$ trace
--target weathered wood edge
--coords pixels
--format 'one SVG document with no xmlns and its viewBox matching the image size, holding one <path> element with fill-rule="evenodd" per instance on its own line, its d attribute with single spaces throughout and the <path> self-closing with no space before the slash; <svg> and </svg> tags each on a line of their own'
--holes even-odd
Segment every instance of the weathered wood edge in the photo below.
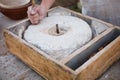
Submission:
<svg viewBox="0 0 120 80">
<path fill-rule="evenodd" d="M 17 23 L 6 28 L 6 30 L 8 30 L 15 27 L 16 26 L 27 21 L 29 21 L 29 19 L 27 18 L 25 19 L 24 19 Z"/>
<path fill-rule="evenodd" d="M 50 57 L 43 52 L 38 49 L 37 48 L 22 40 L 18 37 L 12 33 L 8 30 L 4 30 L 4 35 L 6 39 L 5 40 L 7 47 L 9 47 L 8 42 L 9 39 L 7 40 L 6 41 L 7 37 L 11 37 L 15 39 L 17 40 L 15 41 L 18 41 L 24 45 L 26 46 L 30 46 L 30 47 L 33 51 L 37 51 L 37 53 L 35 53 L 39 56 L 42 56 L 43 57 L 48 61 L 51 63 L 53 63 L 51 64 L 55 66 L 54 67 L 58 68 L 61 72 L 62 70 L 63 75 L 65 73 L 70 74 L 68 75 L 70 78 L 74 79 L 76 76 L 77 75 L 74 71 L 67 67 L 63 64 L 62 64 L 55 60 Z M 25 60 L 20 57 L 22 56 L 18 56 L 16 53 L 12 53 L 15 55 L 27 64 L 33 69 L 39 74 L 43 76 L 45 78 L 41 73 L 28 63 L 27 62 L 26 60 L 25 62 Z M 8 49 L 12 52 L 13 52 L 10 48 Z M 39 53 L 40 53 L 40 54 L 39 55 Z M 64 72 L 64 73 L 63 74 L 63 72 Z M 71 76 L 72 77 L 70 77 L 70 76 Z M 71 80 L 72 79 L 70 79 L 70 80 Z"/>
<path fill-rule="evenodd" d="M 120 26 L 112 26 L 114 27 L 120 30 Z"/>
<path fill-rule="evenodd" d="M 75 14 L 79 16 L 84 19 L 96 20 L 97 21 L 107 25 L 109 27 L 113 27 L 113 25 L 109 23 L 103 21 L 89 16 L 81 14 L 81 13 L 73 11 L 69 9 L 59 6 L 52 8 L 47 11 L 49 12 L 55 9 L 60 8 L 72 13 L 73 14 Z M 8 29 L 13 28 L 15 26 L 27 21 L 29 21 L 29 19 L 27 18 L 23 20 L 7 28 Z"/>
<path fill-rule="evenodd" d="M 77 16 L 82 18 L 83 19 L 87 20 L 88 19 L 97 21 L 103 24 L 104 24 L 109 27 L 113 27 L 114 25 L 110 23 L 106 22 L 96 18 L 85 15 L 78 12 L 76 12 L 72 10 L 59 6 L 56 7 L 50 10 L 53 10 L 57 8 L 60 8 L 72 13 L 73 14 L 77 15 Z"/>
<path fill-rule="evenodd" d="M 78 49 L 66 58 L 61 60 L 61 63 L 64 64 L 65 64 L 74 57 L 80 53 L 85 50 L 90 46 L 95 43 L 100 39 L 108 34 L 110 33 L 108 32 L 110 32 L 115 28 L 110 28 L 104 32 L 96 37 L 84 46 Z"/>
<path fill-rule="evenodd" d="M 6 29 L 10 30 L 8 29 L 13 28 L 18 25 L 27 21 L 30 21 L 29 18 L 26 18 L 17 23 L 6 28 Z M 55 7 L 48 10 L 49 13 L 50 11 L 55 9 L 59 7 Z"/>
<path fill-rule="evenodd" d="M 24 21 L 29 21 L 29 19 L 26 19 L 16 24 L 9 27 L 8 29 L 13 28 L 15 26 L 20 24 L 21 23 L 26 22 Z M 93 20 L 96 20 L 102 22 L 102 23 L 110 26 L 111 27 L 113 27 L 113 25 L 102 21 L 95 18 L 94 17 Z M 78 12 L 75 12 L 71 10 L 65 8 L 63 9 L 65 9 L 76 14 Z M 83 17 L 87 19 L 90 17 L 89 16 L 87 17 L 81 14 L 82 15 L 79 17 Z M 120 28 L 115 26 L 115 27 L 120 29 Z M 91 20 L 92 18 L 91 16 L 90 18 Z M 63 8 L 64 7 L 61 7 L 59 8 Z M 53 7 L 51 10 L 54 9 Z M 77 14 L 80 15 L 80 13 Z M 58 61 L 57 63 L 59 63 Z M 56 7 L 55 6 L 55 8 L 56 8 Z M 6 31 L 5 30 L 5 32 L 6 32 Z M 77 70 L 78 70 L 78 69 L 77 68 Z M 74 72 L 73 71 L 73 73 L 74 73 Z M 75 74 L 76 74 L 76 73 L 75 72 Z M 77 74 L 78 74 L 78 73 L 77 72 Z"/>
<path fill-rule="evenodd" d="M 102 56 L 107 51 L 110 50 L 110 47 L 112 47 L 113 45 L 116 45 L 118 43 L 118 45 L 120 46 L 120 43 L 117 42 L 120 42 L 120 36 L 110 43 L 109 45 L 106 46 L 105 48 L 102 49 L 100 52 L 99 52 L 94 56 L 88 60 L 86 63 L 84 63 L 85 64 L 78 68 L 76 71 L 77 73 L 79 73 L 79 71 L 82 71 L 84 69 L 87 68 L 88 65 L 90 65 L 93 61 L 95 61 L 96 59 L 101 58 L 100 56 Z M 120 52 L 119 52 L 120 55 Z M 119 47 L 120 48 L 120 47 Z M 120 50 L 119 51 L 120 51 Z M 119 57 L 120 57 L 120 56 Z"/>
<path fill-rule="evenodd" d="M 116 61 L 119 59 L 120 59 L 120 36 L 118 37 L 107 46 L 102 50 L 99 52 L 89 60 L 83 65 L 80 67 L 75 71 L 78 75 L 77 79 L 75 80 L 94 80 L 109 68 L 109 66 L 110 66 Z"/>
</svg>

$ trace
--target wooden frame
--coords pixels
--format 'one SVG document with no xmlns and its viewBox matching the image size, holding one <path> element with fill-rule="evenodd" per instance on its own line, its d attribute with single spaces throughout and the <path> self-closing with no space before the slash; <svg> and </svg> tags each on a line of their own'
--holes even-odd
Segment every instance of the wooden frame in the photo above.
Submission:
<svg viewBox="0 0 120 80">
<path fill-rule="evenodd" d="M 19 28 L 17 27 L 25 26 L 25 27 L 31 24 L 30 23 L 28 19 L 21 21 L 21 22 L 9 27 L 8 29 L 4 30 L 4 35 L 6 44 L 9 50 L 10 51 L 28 65 L 39 74 L 43 76 L 45 78 L 49 80 L 94 80 L 98 77 L 111 65 L 117 60 L 120 58 L 120 28 L 108 23 L 102 21 L 88 16 L 85 16 L 81 14 L 61 7 L 58 7 L 51 9 L 49 12 L 56 9 L 62 9 L 69 12 L 74 16 L 81 18 L 87 22 L 91 25 L 92 20 L 93 21 L 96 21 L 101 24 L 99 27 L 102 26 L 106 26 L 109 28 L 97 36 L 95 37 L 88 43 L 84 46 L 80 48 L 70 55 L 65 59 L 63 59 L 60 61 L 58 61 L 52 58 L 42 51 L 24 40 L 17 35 L 16 33 Z M 98 51 L 97 50 L 107 42 L 109 42 L 109 44 L 106 44 L 102 50 Z M 96 53 L 93 57 L 89 58 L 95 51 Z"/>
</svg>

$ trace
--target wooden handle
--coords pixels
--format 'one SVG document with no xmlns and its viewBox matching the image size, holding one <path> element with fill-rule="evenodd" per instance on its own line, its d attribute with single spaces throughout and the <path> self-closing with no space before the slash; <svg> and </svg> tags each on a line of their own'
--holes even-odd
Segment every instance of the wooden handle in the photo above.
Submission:
<svg viewBox="0 0 120 80">
<path fill-rule="evenodd" d="M 56 24 L 56 31 L 58 35 L 60 33 L 58 24 Z"/>
<path fill-rule="evenodd" d="M 34 8 L 35 4 L 35 0 L 32 0 L 32 5 Z"/>
</svg>

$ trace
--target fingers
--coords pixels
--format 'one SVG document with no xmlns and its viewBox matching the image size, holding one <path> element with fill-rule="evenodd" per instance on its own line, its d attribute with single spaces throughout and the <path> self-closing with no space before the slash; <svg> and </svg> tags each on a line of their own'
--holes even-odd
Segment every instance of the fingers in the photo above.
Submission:
<svg viewBox="0 0 120 80">
<path fill-rule="evenodd" d="M 28 17 L 30 20 L 32 24 L 38 24 L 40 20 L 40 16 L 37 11 L 37 8 L 35 6 L 33 9 L 31 5 L 29 8 L 28 6 L 28 12 L 27 10 Z"/>
<path fill-rule="evenodd" d="M 39 11 L 38 9 L 38 12 L 40 16 L 40 20 L 41 20 L 45 17 L 47 13 L 46 9 L 42 8 L 41 7 Z"/>
<path fill-rule="evenodd" d="M 38 24 L 40 21 L 41 20 L 45 17 L 47 13 L 46 9 L 39 7 L 41 6 L 36 5 L 35 7 L 30 6 L 29 8 L 28 6 L 28 12 L 27 10 L 28 17 L 30 20 L 32 24 Z"/>
<path fill-rule="evenodd" d="M 38 14 L 32 15 L 32 16 L 28 14 L 28 16 L 32 24 L 36 24 L 39 23 L 40 19 L 39 20 L 39 15 Z"/>
<path fill-rule="evenodd" d="M 27 14 L 28 13 L 30 15 L 34 15 L 37 11 L 31 6 L 29 7 L 28 8 Z"/>
<path fill-rule="evenodd" d="M 32 24 L 38 24 L 40 20 L 39 15 L 37 14 L 30 16 L 30 20 Z"/>
</svg>

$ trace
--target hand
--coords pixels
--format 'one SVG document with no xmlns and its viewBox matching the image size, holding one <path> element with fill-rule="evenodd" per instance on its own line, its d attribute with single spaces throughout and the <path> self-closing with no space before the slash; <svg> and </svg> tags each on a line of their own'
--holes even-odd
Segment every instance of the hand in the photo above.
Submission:
<svg viewBox="0 0 120 80">
<path fill-rule="evenodd" d="M 43 7 L 42 7 L 39 5 L 35 5 L 34 7 L 30 6 L 29 8 L 28 6 L 28 12 L 27 10 L 28 17 L 30 20 L 32 24 L 38 24 L 40 21 L 41 20 L 46 16 L 47 12 L 47 10 Z"/>
</svg>

